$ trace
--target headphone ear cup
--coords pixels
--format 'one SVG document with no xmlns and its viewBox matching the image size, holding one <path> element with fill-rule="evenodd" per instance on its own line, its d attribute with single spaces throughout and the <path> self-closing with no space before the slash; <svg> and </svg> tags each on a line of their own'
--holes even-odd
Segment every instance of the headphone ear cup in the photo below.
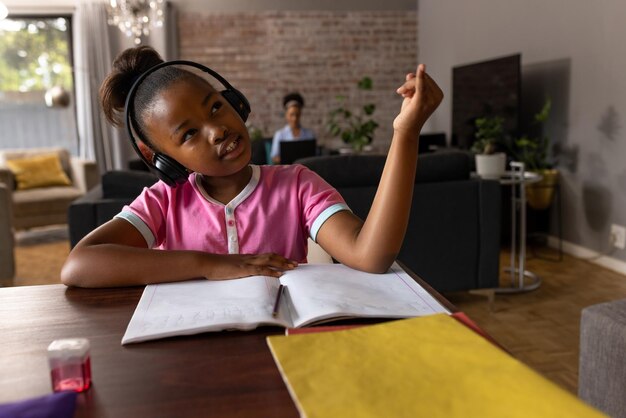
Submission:
<svg viewBox="0 0 626 418">
<path fill-rule="evenodd" d="M 169 186 L 174 187 L 179 184 L 183 184 L 187 181 L 189 174 L 185 167 L 170 157 L 159 153 L 155 153 L 153 159 L 153 166 L 157 176 Z"/>
<path fill-rule="evenodd" d="M 237 112 L 245 123 L 248 117 L 251 110 L 250 105 L 247 99 L 241 92 L 236 89 L 232 88 L 233 89 L 226 89 L 221 92 L 222 95 Z"/>
</svg>

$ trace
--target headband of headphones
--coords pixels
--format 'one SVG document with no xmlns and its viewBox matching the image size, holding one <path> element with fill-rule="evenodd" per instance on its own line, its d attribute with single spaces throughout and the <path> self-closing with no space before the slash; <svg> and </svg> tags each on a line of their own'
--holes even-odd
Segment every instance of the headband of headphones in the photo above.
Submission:
<svg viewBox="0 0 626 418">
<path fill-rule="evenodd" d="M 194 67 L 210 75 L 221 83 L 226 88 L 220 92 L 224 98 L 234 109 L 240 116 L 245 123 L 251 110 L 249 103 L 245 96 L 231 85 L 228 81 L 215 71 L 201 64 L 195 62 L 183 60 L 175 60 L 173 61 L 168 61 L 155 65 L 140 75 L 133 83 L 125 101 L 124 115 L 126 130 L 132 145 L 135 151 L 144 163 L 163 181 L 167 184 L 172 187 L 186 182 L 189 173 L 185 167 L 169 156 L 154 151 L 153 161 L 149 161 L 139 148 L 135 134 L 138 136 L 142 143 L 148 144 L 149 142 L 142 138 L 139 130 L 132 125 L 135 119 L 134 106 L 134 101 L 139 85 L 150 75 L 160 69 L 169 66 L 173 66 L 184 65 Z"/>
</svg>

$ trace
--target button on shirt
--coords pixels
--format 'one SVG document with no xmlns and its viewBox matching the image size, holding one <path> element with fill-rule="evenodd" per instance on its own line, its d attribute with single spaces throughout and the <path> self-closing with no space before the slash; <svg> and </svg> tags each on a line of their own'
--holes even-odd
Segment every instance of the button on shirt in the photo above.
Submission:
<svg viewBox="0 0 626 418">
<path fill-rule="evenodd" d="M 311 139 L 315 139 L 314 131 L 304 128 L 300 128 L 300 134 L 298 137 L 294 137 L 290 126 L 286 124 L 286 126 L 279 130 L 274 134 L 270 155 L 272 159 L 280 154 L 280 142 L 285 141 L 289 141 Z"/>
<path fill-rule="evenodd" d="M 173 189 L 160 181 L 151 187 L 144 189 L 140 196 L 115 217 L 127 220 L 141 232 L 149 247 L 170 250 L 195 250 L 218 254 L 257 254 L 274 252 L 299 262 L 306 262 L 307 240 L 309 235 L 314 241 L 322 224 L 336 212 L 349 209 L 338 192 L 316 174 L 307 168 L 298 164 L 283 166 L 251 166 L 253 174 L 249 183 L 233 200 L 225 204 L 215 200 L 203 188 L 201 175 L 193 173 L 186 182 Z"/>
</svg>

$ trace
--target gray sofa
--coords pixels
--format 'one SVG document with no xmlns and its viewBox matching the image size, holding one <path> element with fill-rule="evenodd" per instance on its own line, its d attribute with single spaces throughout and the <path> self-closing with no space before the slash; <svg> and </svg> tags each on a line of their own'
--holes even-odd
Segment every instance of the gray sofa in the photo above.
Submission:
<svg viewBox="0 0 626 418">
<path fill-rule="evenodd" d="M 419 156 L 409 225 L 398 259 L 438 291 L 445 292 L 498 287 L 499 272 L 501 201 L 501 189 L 498 181 L 470 178 L 474 160 L 470 154 L 460 151 L 441 151 Z M 339 155 L 307 158 L 297 161 L 316 172 L 339 191 L 355 214 L 365 219 L 372 203 L 386 158 L 384 155 Z"/>
<path fill-rule="evenodd" d="M 69 229 L 70 244 L 72 248 L 86 235 L 97 227 L 112 219 L 125 205 L 131 202 L 140 194 L 144 187 L 149 187 L 157 181 L 157 177 L 149 171 L 133 170 L 108 171 L 101 177 L 101 183 L 73 202 L 68 209 L 67 218 Z"/>
<path fill-rule="evenodd" d="M 498 181 L 469 178 L 472 167 L 472 158 L 465 152 L 438 152 L 420 155 L 416 177 L 411 217 L 399 259 L 438 291 L 455 291 L 498 287 L 500 241 L 500 185 Z M 138 196 L 142 189 L 154 183 L 156 179 L 152 173 L 140 171 L 113 171 L 105 174 L 99 186 L 74 202 L 69 209 L 69 224 L 70 242 L 72 247 L 85 235 L 114 216 L 123 206 Z M 351 156 L 333 156 L 308 158 L 298 161 L 318 173 L 342 194 L 353 211 L 362 218 L 366 217 L 375 193 L 385 160 L 385 156 L 373 155 L 355 155 Z"/>
<path fill-rule="evenodd" d="M 612 417 L 626 417 L 626 353 L 626 299 L 593 305 L 584 309 L 581 316 L 579 371 L 579 378 L 578 393 L 580 398 Z"/>
</svg>

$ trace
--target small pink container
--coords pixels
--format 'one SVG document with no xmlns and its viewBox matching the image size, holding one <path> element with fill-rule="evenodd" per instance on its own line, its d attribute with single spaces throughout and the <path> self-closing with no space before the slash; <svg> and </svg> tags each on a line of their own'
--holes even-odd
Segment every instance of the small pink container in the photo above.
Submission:
<svg viewBox="0 0 626 418">
<path fill-rule="evenodd" d="M 91 385 L 91 374 L 90 357 L 89 353 L 90 345 L 88 340 L 84 338 L 73 338 L 71 339 L 62 339 L 53 341 L 48 347 L 47 351 L 52 383 L 52 387 L 55 392 L 64 391 L 71 391 L 82 392 L 88 389 Z"/>
</svg>

